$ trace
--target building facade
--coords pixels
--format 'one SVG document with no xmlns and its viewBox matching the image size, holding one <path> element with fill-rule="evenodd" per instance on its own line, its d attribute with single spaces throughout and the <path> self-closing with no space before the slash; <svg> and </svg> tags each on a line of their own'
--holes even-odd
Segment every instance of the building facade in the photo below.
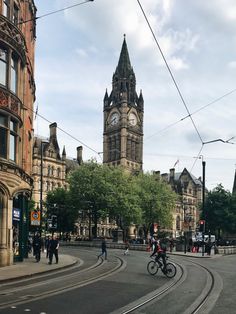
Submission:
<svg viewBox="0 0 236 314">
<path fill-rule="evenodd" d="M 32 195 L 32 199 L 36 202 L 36 207 L 40 208 L 40 202 L 45 200 L 48 192 L 53 190 L 56 188 L 67 188 L 66 177 L 66 153 L 64 147 L 62 154 L 60 154 L 60 150 L 57 139 L 57 123 L 53 123 L 49 126 L 50 132 L 49 139 L 47 140 L 38 137 L 34 137 L 33 152 L 33 165 L 32 174 L 34 185 Z M 42 187 L 41 184 L 41 179 L 42 181 Z M 41 193 L 41 188 L 42 190 L 42 196 Z"/>
<path fill-rule="evenodd" d="M 35 98 L 34 66 L 35 34 L 35 26 L 36 8 L 33 0 L 0 0 L 0 266 L 5 266 L 13 263 L 13 258 L 20 260 L 27 254 L 26 250 L 28 218 L 28 200 L 30 199 L 33 182 L 31 177 L 32 163 L 33 119 L 33 106 Z"/>
<path fill-rule="evenodd" d="M 104 113 L 103 153 L 103 163 L 106 164 L 115 166 L 120 165 L 132 172 L 141 171 L 143 162 L 143 113 L 144 103 L 142 93 L 138 96 L 136 92 L 136 81 L 135 74 L 131 65 L 125 37 L 124 39 L 118 63 L 112 79 L 112 90 L 109 96 L 106 90 L 104 98 L 104 105 L 103 109 Z"/>
<path fill-rule="evenodd" d="M 170 231 L 171 235 L 175 238 L 184 235 L 186 232 L 190 234 L 196 231 L 198 225 L 199 219 L 199 207 L 202 202 L 202 185 L 201 178 L 197 178 L 189 172 L 186 168 L 181 172 L 176 173 L 174 168 L 172 168 L 169 173 L 160 174 L 159 170 L 155 174 L 161 178 L 162 180 L 171 185 L 172 188 L 179 196 L 175 209 L 173 213 L 173 223 L 172 228 Z"/>
</svg>

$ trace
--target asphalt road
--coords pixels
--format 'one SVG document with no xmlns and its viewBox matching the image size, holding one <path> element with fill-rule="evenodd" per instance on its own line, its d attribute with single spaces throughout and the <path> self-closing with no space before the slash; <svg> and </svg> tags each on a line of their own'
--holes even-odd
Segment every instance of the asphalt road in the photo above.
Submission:
<svg viewBox="0 0 236 314">
<path fill-rule="evenodd" d="M 129 309 L 134 308 L 141 303 L 146 303 L 141 307 L 134 309 L 131 313 L 157 313 L 174 314 L 193 313 L 196 304 L 207 298 L 196 313 L 232 314 L 236 313 L 235 288 L 236 271 L 235 273 L 236 256 L 232 256 L 204 259 L 199 259 L 177 256 L 171 256 L 170 260 L 177 264 L 177 274 L 174 279 L 170 279 L 160 273 L 152 277 L 146 270 L 146 265 L 150 259 L 148 252 L 131 251 L 129 256 L 124 256 L 122 250 L 108 250 L 108 261 L 97 260 L 98 249 L 75 247 L 60 248 L 66 253 L 80 258 L 84 262 L 79 266 L 62 272 L 58 272 L 16 283 L 7 286 L 6 293 L 0 297 L 0 304 L 4 302 L 9 303 L 1 309 L 0 313 L 23 313 L 27 312 L 41 314 L 72 314 L 76 313 L 83 314 L 129 313 Z M 148 302 L 148 298 L 153 300 Z"/>
</svg>

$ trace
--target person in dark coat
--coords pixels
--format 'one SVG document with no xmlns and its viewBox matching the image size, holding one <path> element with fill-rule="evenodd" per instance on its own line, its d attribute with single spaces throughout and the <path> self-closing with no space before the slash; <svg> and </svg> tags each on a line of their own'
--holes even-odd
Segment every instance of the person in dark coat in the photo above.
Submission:
<svg viewBox="0 0 236 314">
<path fill-rule="evenodd" d="M 56 236 L 57 235 L 53 235 L 53 238 L 49 240 L 49 263 L 47 264 L 51 265 L 52 264 L 53 256 L 54 255 L 56 260 L 56 264 L 58 264 L 58 260 L 59 260 L 58 256 L 59 242 Z"/>
<path fill-rule="evenodd" d="M 40 235 L 37 231 L 36 234 L 34 236 L 32 246 L 33 244 L 33 255 L 35 256 L 36 262 L 39 262 L 41 258 L 41 251 L 42 243 Z"/>
<path fill-rule="evenodd" d="M 52 239 L 51 236 L 47 236 L 45 240 L 45 244 L 46 254 L 46 258 L 49 258 L 49 248 L 50 240 Z"/>
<path fill-rule="evenodd" d="M 105 260 L 107 260 L 107 251 L 106 240 L 107 239 L 103 238 L 101 246 L 102 251 L 101 254 L 98 255 L 98 258 L 104 255 L 105 255 Z"/>
</svg>

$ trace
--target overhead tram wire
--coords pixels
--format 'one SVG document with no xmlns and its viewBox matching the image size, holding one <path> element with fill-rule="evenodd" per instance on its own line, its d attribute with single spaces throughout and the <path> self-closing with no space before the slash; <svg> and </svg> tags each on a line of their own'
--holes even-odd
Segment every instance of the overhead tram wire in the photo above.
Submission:
<svg viewBox="0 0 236 314">
<path fill-rule="evenodd" d="M 177 83 L 169 66 L 162 50 L 155 35 L 153 30 L 145 13 L 139 0 L 137 0 L 145 19 L 148 25 L 153 37 L 160 52 L 163 59 L 174 84 L 180 97 L 182 102 L 184 105 L 189 117 L 190 118 L 196 132 L 202 144 L 203 144 L 203 141 L 201 136 L 193 119 L 188 108 L 186 103 L 180 90 Z"/>
<path fill-rule="evenodd" d="M 19 22 L 19 24 L 22 24 L 35 20 L 35 21 L 41 18 L 47 17 L 47 16 L 55 14 L 72 8 L 85 4 L 89 2 L 93 2 L 95 0 L 85 0 L 85 1 L 69 6 L 61 9 L 50 12 L 34 18 L 27 20 Z"/>
<path fill-rule="evenodd" d="M 99 154 L 99 152 L 98 152 L 80 140 L 76 138 L 76 137 L 70 134 L 70 133 L 59 127 L 56 128 L 73 139 L 78 142 L 82 145 L 95 153 L 101 158 Z M 52 122 L 48 120 L 48 119 L 41 115 L 37 112 L 37 116 L 38 116 L 42 119 L 49 123 L 50 124 L 52 124 Z M 30 110 L 35 114 L 36 114 L 36 111 L 35 111 L 27 106 L 25 106 L 26 108 Z"/>
<path fill-rule="evenodd" d="M 230 95 L 235 92 L 236 92 L 236 89 L 234 89 L 230 91 L 221 96 L 207 104 L 203 106 L 191 113 L 191 116 L 195 114 L 209 106 L 219 101 L 225 97 L 229 96 Z M 182 118 L 174 122 L 160 130 L 145 138 L 145 140 L 147 140 L 155 136 L 181 122 L 190 116 L 188 115 L 187 115 Z"/>
</svg>

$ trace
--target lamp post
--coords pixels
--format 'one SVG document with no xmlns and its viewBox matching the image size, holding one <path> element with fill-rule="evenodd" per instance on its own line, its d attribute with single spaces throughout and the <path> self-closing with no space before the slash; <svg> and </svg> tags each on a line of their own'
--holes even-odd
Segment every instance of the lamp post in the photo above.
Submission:
<svg viewBox="0 0 236 314">
<path fill-rule="evenodd" d="M 204 230 L 206 225 L 206 221 L 205 204 L 205 170 L 206 162 L 202 160 L 202 174 L 203 178 L 202 185 L 202 217 L 204 221 L 205 219 L 205 222 L 202 234 L 202 256 L 204 256 L 205 247 L 204 246 L 204 236 L 205 230 Z"/>
<path fill-rule="evenodd" d="M 42 234 L 42 221 L 43 205 L 43 145 L 49 143 L 46 141 L 41 140 L 40 151 L 40 204 L 39 208 L 40 212 L 40 238 Z"/>
</svg>

